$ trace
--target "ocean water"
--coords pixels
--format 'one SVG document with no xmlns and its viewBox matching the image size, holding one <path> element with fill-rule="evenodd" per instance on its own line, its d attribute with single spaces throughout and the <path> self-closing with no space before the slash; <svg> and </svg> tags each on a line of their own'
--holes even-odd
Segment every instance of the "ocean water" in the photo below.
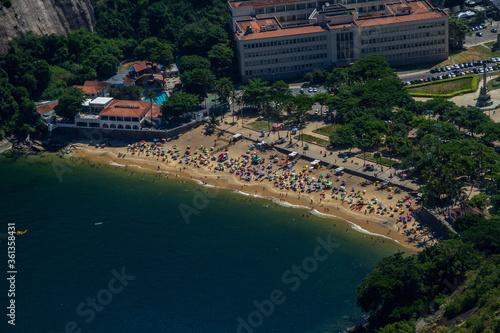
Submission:
<svg viewBox="0 0 500 333">
<path fill-rule="evenodd" d="M 72 158 L 43 155 L 10 159 L 0 157 L 0 255 L 5 276 L 7 271 L 7 223 L 15 223 L 17 230 L 28 230 L 26 234 L 17 237 L 15 248 L 15 282 L 16 326 L 7 325 L 8 283 L 3 279 L 0 302 L 3 310 L 0 332 L 8 332 L 279 332 L 340 332 L 362 320 L 363 313 L 356 306 L 356 287 L 381 258 L 404 248 L 391 241 L 356 232 L 344 222 L 310 215 L 307 210 L 283 207 L 267 200 L 191 183 L 111 166 L 100 165 Z"/>
</svg>

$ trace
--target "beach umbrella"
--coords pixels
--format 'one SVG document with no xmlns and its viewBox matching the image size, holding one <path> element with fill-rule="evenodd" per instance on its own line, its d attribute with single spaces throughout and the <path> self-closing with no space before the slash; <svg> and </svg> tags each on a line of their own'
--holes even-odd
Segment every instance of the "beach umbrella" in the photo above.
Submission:
<svg viewBox="0 0 500 333">
<path fill-rule="evenodd" d="M 267 132 L 264 130 L 263 129 L 260 133 L 264 134 L 265 133 Z"/>
<path fill-rule="evenodd" d="M 298 131 L 298 128 L 292 128 L 292 131 Z"/>
</svg>

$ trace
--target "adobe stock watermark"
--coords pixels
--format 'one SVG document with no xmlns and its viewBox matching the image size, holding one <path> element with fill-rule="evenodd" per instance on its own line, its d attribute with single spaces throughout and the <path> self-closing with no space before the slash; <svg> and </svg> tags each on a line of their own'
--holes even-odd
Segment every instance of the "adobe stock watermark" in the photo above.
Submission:
<svg viewBox="0 0 500 333">
<path fill-rule="evenodd" d="M 203 190 L 198 188 L 193 190 L 194 195 L 192 199 L 191 205 L 184 203 L 179 203 L 178 207 L 184 221 L 188 226 L 191 222 L 192 215 L 198 216 L 202 210 L 206 208 L 210 202 L 210 199 L 213 199 L 217 197 L 219 193 L 219 189 L 216 187 L 214 187 L 209 190 L 208 189 L 203 192 Z"/>
<path fill-rule="evenodd" d="M 300 288 L 301 284 L 309 278 L 311 274 L 317 271 L 320 262 L 326 261 L 334 251 L 334 249 L 340 246 L 338 243 L 334 243 L 332 237 L 328 236 L 325 242 L 320 236 L 317 239 L 318 244 L 314 250 L 313 255 L 303 259 L 301 264 L 297 265 L 292 265 L 291 269 L 287 270 L 282 274 L 281 279 L 282 283 L 286 286 L 289 292 L 294 292 Z M 264 323 L 265 318 L 269 318 L 274 312 L 276 307 L 286 302 L 287 298 L 286 293 L 283 289 L 274 289 L 269 293 L 269 298 L 260 302 L 255 299 L 252 303 L 256 310 L 251 312 L 244 318 L 240 316 L 236 318 L 238 325 L 236 331 L 238 333 L 252 333 Z"/>
<path fill-rule="evenodd" d="M 78 316 L 84 318 L 85 324 L 89 324 L 96 318 L 96 313 L 100 312 L 113 301 L 114 296 L 121 293 L 129 283 L 129 281 L 132 281 L 137 277 L 127 274 L 124 267 L 122 267 L 120 272 L 114 269 L 110 271 L 113 276 L 109 281 L 106 287 L 98 291 L 94 297 L 87 297 L 85 301 L 80 303 L 76 308 L 75 311 Z M 81 333 L 82 330 L 76 321 L 68 321 L 65 325 L 63 333 Z"/>
</svg>

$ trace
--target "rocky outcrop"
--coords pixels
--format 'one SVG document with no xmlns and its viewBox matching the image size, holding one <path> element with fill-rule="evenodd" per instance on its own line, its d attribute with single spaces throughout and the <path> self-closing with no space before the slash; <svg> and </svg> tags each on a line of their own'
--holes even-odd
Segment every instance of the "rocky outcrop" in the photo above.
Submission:
<svg viewBox="0 0 500 333">
<path fill-rule="evenodd" d="M 14 0 L 10 8 L 0 7 L 0 53 L 6 52 L 8 46 L 8 42 L 14 37 L 24 32 L 33 31 L 36 35 L 41 35 L 54 33 L 59 34 L 66 34 L 71 31 L 83 28 L 93 31 L 95 24 L 95 19 L 93 10 L 93 6 L 96 0 Z"/>
</svg>

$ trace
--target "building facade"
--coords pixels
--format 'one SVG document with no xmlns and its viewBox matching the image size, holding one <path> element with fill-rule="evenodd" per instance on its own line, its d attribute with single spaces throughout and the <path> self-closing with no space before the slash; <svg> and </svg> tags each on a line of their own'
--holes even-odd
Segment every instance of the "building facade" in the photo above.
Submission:
<svg viewBox="0 0 500 333">
<path fill-rule="evenodd" d="M 154 123 L 156 125 L 160 124 L 161 120 L 161 116 L 160 105 L 152 104 L 151 102 L 127 100 L 116 100 L 109 98 L 101 109 L 94 109 L 93 111 L 81 112 L 75 117 L 75 127 L 100 128 L 114 130 L 141 130 L 144 122 Z"/>
<path fill-rule="evenodd" d="M 391 65 L 398 65 L 448 59 L 448 14 L 425 1 L 414 1 L 408 0 L 397 2 L 354 0 L 333 1 L 329 2 L 310 0 L 303 1 L 293 0 L 251 0 L 249 1 L 229 1 L 228 5 L 237 48 L 239 70 L 243 81 L 257 77 L 271 80 L 299 76 L 316 68 L 325 68 L 333 66 L 344 66 L 358 59 L 374 53 L 382 54 Z"/>
</svg>

